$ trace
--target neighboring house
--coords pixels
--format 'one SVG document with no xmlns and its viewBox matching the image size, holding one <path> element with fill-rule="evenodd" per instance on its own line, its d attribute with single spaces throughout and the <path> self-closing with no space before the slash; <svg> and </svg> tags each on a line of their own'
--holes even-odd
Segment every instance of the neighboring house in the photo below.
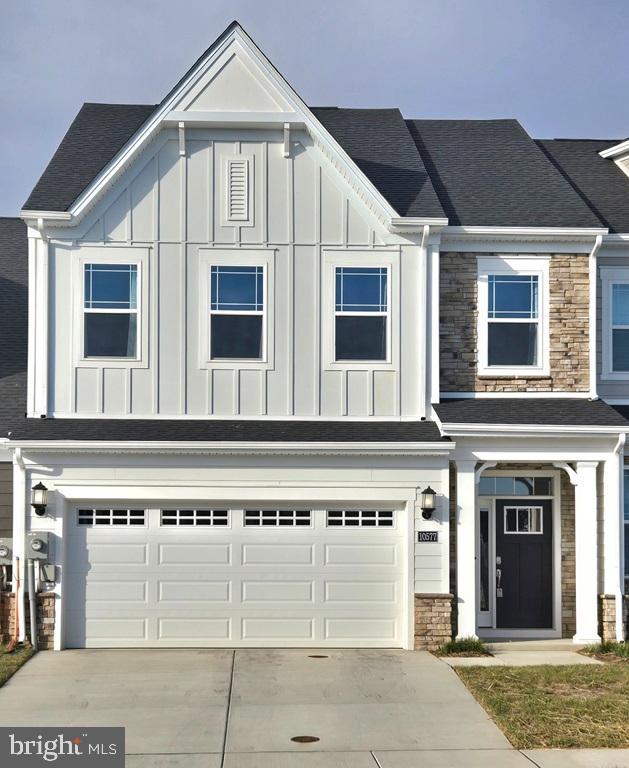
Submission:
<svg viewBox="0 0 629 768">
<path fill-rule="evenodd" d="M 6 459 L 0 493 L 12 493 L 14 553 L 20 560 L 22 598 L 26 532 L 49 532 L 55 583 L 39 579 L 43 642 L 58 648 L 136 646 L 265 646 L 430 647 L 451 636 L 516 637 L 572 637 L 580 643 L 623 636 L 623 450 L 629 404 L 629 238 L 629 180 L 619 142 L 533 141 L 515 120 L 465 121 L 405 120 L 396 109 L 308 108 L 237 23 L 233 23 L 157 105 L 84 104 L 21 212 L 21 219 L 0 220 L 0 301 L 3 323 L 0 427 Z M 31 489 L 41 481 L 49 490 L 45 517 L 31 508 Z"/>
</svg>

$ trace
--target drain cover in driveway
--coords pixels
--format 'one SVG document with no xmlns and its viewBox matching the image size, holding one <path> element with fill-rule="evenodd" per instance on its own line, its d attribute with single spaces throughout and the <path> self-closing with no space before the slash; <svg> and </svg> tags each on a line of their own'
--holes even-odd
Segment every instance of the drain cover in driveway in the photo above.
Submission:
<svg viewBox="0 0 629 768">
<path fill-rule="evenodd" d="M 302 736 L 296 736 L 291 738 L 291 741 L 299 743 L 309 743 L 318 742 L 320 739 L 317 737 L 304 735 Z"/>
</svg>

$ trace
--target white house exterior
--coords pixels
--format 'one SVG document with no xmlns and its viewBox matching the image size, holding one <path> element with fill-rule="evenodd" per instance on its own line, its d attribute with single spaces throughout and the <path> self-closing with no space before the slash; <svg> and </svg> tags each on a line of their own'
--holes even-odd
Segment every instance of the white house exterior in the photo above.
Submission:
<svg viewBox="0 0 629 768">
<path fill-rule="evenodd" d="M 477 213 L 468 206 L 491 194 L 491 168 L 480 190 L 465 191 L 446 146 L 456 127 L 403 119 L 396 110 L 309 109 L 236 22 L 228 28 L 158 105 L 85 105 L 22 211 L 28 242 L 28 273 L 0 284 L 0 303 L 28 291 L 28 322 L 15 331 L 28 347 L 26 378 L 19 364 L 0 381 L 3 451 L 13 466 L 13 567 L 21 572 L 18 600 L 24 600 L 26 533 L 48 531 L 54 575 L 38 573 L 42 643 L 55 647 L 268 646 L 431 647 L 450 637 L 573 637 L 576 643 L 623 637 L 624 551 L 623 480 L 625 418 L 613 404 L 629 403 L 623 352 L 623 280 L 629 284 L 629 244 L 595 213 L 546 147 L 538 146 L 510 121 L 489 128 L 482 142 L 515 130 L 514 162 L 530 170 L 526 205 L 494 185 L 494 194 L 508 201 Z M 10 222 L 0 265 L 22 256 L 18 223 Z M 49 491 L 45 516 L 31 507 L 32 488 L 41 481 Z M 436 493 L 435 511 L 426 508 L 425 490 Z M 27 634 L 23 609 L 19 612 L 19 636 Z M 457 126 L 472 141 L 475 126 Z"/>
</svg>

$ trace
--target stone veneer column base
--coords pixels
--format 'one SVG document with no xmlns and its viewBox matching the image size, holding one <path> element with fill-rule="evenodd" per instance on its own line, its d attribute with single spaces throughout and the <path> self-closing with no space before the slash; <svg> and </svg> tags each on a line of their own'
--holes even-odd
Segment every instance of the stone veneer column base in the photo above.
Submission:
<svg viewBox="0 0 629 768">
<path fill-rule="evenodd" d="M 55 593 L 37 593 L 37 602 L 38 646 L 39 650 L 52 650 L 54 646 L 55 606 Z M 13 637 L 15 629 L 15 598 L 14 593 L 0 593 L 0 635 L 4 641 Z M 27 638 L 30 637 L 30 614 L 27 602 L 25 608 L 26 630 Z"/>
<path fill-rule="evenodd" d="M 424 593 L 415 595 L 414 605 L 415 609 L 415 649 L 433 650 L 452 639 L 452 611 L 453 595 L 449 593 Z"/>
<path fill-rule="evenodd" d="M 608 594 L 599 594 L 599 632 L 602 642 L 611 642 L 616 640 L 616 600 L 614 595 Z"/>
</svg>

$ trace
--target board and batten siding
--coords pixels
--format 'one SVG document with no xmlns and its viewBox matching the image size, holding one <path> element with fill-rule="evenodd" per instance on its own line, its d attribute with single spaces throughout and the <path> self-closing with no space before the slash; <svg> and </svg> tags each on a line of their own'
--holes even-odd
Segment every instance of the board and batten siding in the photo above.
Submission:
<svg viewBox="0 0 629 768">
<path fill-rule="evenodd" d="M 418 298 L 424 294 L 421 248 L 389 234 L 305 132 L 292 134 L 290 157 L 283 157 L 283 134 L 273 131 L 231 131 L 200 129 L 186 130 L 185 154 L 181 154 L 177 133 L 164 129 L 76 230 L 57 231 L 49 246 L 49 279 L 52 293 L 49 311 L 50 360 L 48 390 L 49 413 L 56 415 L 154 416 L 343 417 L 415 417 L 425 415 L 423 358 L 425 345 L 424 310 Z M 146 358 L 140 364 L 114 365 L 77 359 L 76 335 L 81 321 L 75 292 L 81 290 L 77 262 L 97 249 L 97 254 L 146 254 L 148 310 L 145 316 Z M 259 250 L 272 264 L 271 356 L 267 364 L 203 364 L 201 350 L 208 311 L 202 304 L 201 281 L 207 281 L 207 254 L 220 259 L 225 252 Z M 358 251 L 368 259 L 390 259 L 392 266 L 392 357 L 390 365 L 329 365 L 325 358 L 326 304 L 325 260 Z M 237 155 L 251 158 L 253 222 L 226 226 L 224 184 L 225 159 Z M 331 313 L 333 297 L 326 297 Z"/>
</svg>

